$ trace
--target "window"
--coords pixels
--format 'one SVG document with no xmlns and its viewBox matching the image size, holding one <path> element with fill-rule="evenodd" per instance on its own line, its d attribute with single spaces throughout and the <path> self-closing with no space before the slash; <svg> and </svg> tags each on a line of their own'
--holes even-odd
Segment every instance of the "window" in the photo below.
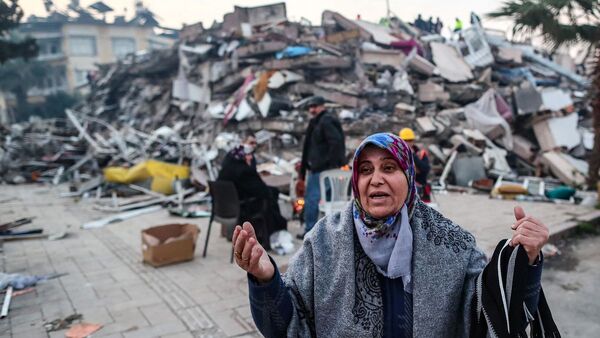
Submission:
<svg viewBox="0 0 600 338">
<path fill-rule="evenodd" d="M 155 50 L 169 48 L 169 45 L 166 43 L 161 42 L 151 39 L 148 40 L 148 45 L 150 50 Z"/>
<path fill-rule="evenodd" d="M 112 45 L 113 55 L 118 59 L 124 58 L 127 54 L 135 52 L 136 48 L 135 44 L 135 40 L 132 38 L 112 38 Z"/>
<path fill-rule="evenodd" d="M 39 48 L 39 56 L 45 56 L 58 55 L 62 54 L 61 42 L 61 38 L 48 38 L 46 39 L 37 39 L 36 41 Z"/>
<path fill-rule="evenodd" d="M 75 86 L 77 86 L 86 85 L 88 82 L 88 78 L 87 78 L 89 70 L 76 69 L 74 71 Z"/>
<path fill-rule="evenodd" d="M 29 94 L 32 95 L 48 95 L 56 92 L 62 90 L 66 90 L 66 70 L 65 66 L 60 65 L 58 66 L 48 66 L 48 67 L 44 76 L 37 79 L 36 84 L 32 89 Z"/>
<path fill-rule="evenodd" d="M 71 36 L 69 42 L 69 47 L 71 55 L 76 56 L 96 56 L 97 52 L 96 41 L 95 37 L 91 36 Z"/>
</svg>

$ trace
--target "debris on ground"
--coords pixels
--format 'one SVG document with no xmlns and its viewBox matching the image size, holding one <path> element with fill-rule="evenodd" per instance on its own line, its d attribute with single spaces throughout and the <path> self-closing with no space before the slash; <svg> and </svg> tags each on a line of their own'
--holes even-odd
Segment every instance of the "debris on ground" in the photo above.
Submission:
<svg viewBox="0 0 600 338">
<path fill-rule="evenodd" d="M 75 313 L 68 316 L 64 318 L 58 318 L 54 320 L 47 322 L 45 322 L 43 326 L 46 330 L 46 332 L 50 332 L 62 330 L 70 327 L 73 322 L 82 320 L 84 315 Z"/>
<path fill-rule="evenodd" d="M 79 323 L 81 324 L 76 324 L 71 327 L 65 334 L 65 338 L 84 338 L 90 336 L 94 333 L 102 328 L 102 324 L 84 323 Z"/>
<path fill-rule="evenodd" d="M 194 224 L 168 224 L 151 227 L 146 229 L 141 232 L 143 261 L 155 267 L 186 261 L 192 260 L 194 257 L 196 242 L 200 232 L 198 226 Z"/>
<path fill-rule="evenodd" d="M 3 290 L 10 286 L 16 290 L 20 290 L 25 289 L 29 287 L 34 286 L 41 281 L 45 281 L 61 277 L 66 275 L 66 273 L 59 273 L 44 275 L 35 275 L 13 274 L 8 274 L 0 271 L 0 290 Z"/>
<path fill-rule="evenodd" d="M 241 142 L 244 132 L 254 132 L 259 142 L 257 161 L 272 173 L 285 198 L 291 198 L 295 164 L 300 161 L 302 140 L 309 120 L 304 106 L 309 96 L 322 95 L 330 109 L 338 114 L 345 130 L 348 154 L 369 134 L 383 131 L 396 133 L 405 126 L 419 131 L 419 142 L 431 154 L 433 190 L 483 191 L 496 198 L 551 202 L 558 198 L 551 191 L 561 186 L 584 190 L 593 136 L 587 78 L 583 67 L 567 69 L 554 62 L 548 53 L 531 45 L 511 42 L 502 34 L 484 28 L 480 21 L 448 38 L 420 30 L 394 17 L 385 25 L 347 18 L 333 11 L 324 11 L 321 26 L 291 21 L 286 17 L 285 4 L 263 5 L 278 14 L 271 20 L 254 22 L 247 14 L 229 15 L 208 29 L 186 28 L 173 48 L 132 54 L 117 63 L 102 65 L 83 104 L 65 112 L 65 119 L 37 120 L 0 127 L 0 181 L 12 184 L 35 182 L 58 184 L 68 181 L 69 191 L 63 197 L 94 198 L 97 209 L 118 215 L 84 225 L 88 229 L 138 215 L 135 210 L 153 210 L 157 205 L 179 210 L 178 215 L 193 216 L 183 206 L 207 202 L 207 181 L 216 179 L 219 166 L 226 153 Z M 575 193 L 566 200 L 581 202 Z M 254 9 L 236 7 L 236 11 L 250 11 Z"/>
</svg>

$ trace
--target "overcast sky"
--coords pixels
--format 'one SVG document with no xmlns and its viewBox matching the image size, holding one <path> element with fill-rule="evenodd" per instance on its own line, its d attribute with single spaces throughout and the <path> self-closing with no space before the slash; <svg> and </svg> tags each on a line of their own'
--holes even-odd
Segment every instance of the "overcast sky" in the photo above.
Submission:
<svg viewBox="0 0 600 338">
<path fill-rule="evenodd" d="M 468 26 L 470 12 L 474 11 L 482 17 L 486 27 L 506 30 L 510 28 L 510 23 L 505 21 L 491 21 L 484 18 L 485 14 L 501 6 L 502 0 L 452 0 L 448 1 L 432 0 L 389 0 L 391 11 L 405 21 L 412 22 L 420 12 L 426 20 L 431 15 L 434 19 L 439 16 L 445 24 L 444 30 L 453 25 L 454 17 L 459 17 Z M 146 0 L 142 3 L 158 16 L 161 25 L 174 28 L 180 28 L 183 23 L 191 24 L 202 21 L 205 27 L 209 27 L 214 20 L 221 21 L 224 14 L 233 10 L 234 5 L 249 7 L 273 3 L 278 1 L 226 0 Z M 314 24 L 321 24 L 321 13 L 325 10 L 334 10 L 350 18 L 355 18 L 359 13 L 363 19 L 376 22 L 386 14 L 386 0 L 290 0 L 286 2 L 288 18 L 296 22 L 303 17 L 309 19 Z M 26 17 L 32 14 L 42 16 L 46 15 L 42 0 L 18 0 L 24 10 Z M 112 7 L 118 15 L 124 14 L 127 7 L 127 16 L 134 15 L 134 0 L 104 0 L 106 4 Z M 54 0 L 55 5 L 59 8 L 65 8 L 71 0 Z M 81 7 L 86 7 L 98 0 L 80 0 Z"/>
</svg>

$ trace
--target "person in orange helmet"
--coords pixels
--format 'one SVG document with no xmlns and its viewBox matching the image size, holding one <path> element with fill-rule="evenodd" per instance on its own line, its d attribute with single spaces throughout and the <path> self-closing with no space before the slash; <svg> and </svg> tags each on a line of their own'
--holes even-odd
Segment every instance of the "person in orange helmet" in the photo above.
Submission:
<svg viewBox="0 0 600 338">
<path fill-rule="evenodd" d="M 427 178 L 431 168 L 427 151 L 424 149 L 420 149 L 415 143 L 416 136 L 414 131 L 409 128 L 403 128 L 399 134 L 400 138 L 406 142 L 412 148 L 416 173 L 415 180 L 417 184 L 417 189 L 422 200 L 428 204 L 431 200 L 431 187 L 428 183 Z"/>
</svg>

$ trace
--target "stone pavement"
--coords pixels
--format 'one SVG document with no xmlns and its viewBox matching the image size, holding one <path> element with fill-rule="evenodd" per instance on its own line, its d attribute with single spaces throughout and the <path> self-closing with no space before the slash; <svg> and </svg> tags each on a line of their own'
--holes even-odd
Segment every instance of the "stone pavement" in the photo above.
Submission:
<svg viewBox="0 0 600 338">
<path fill-rule="evenodd" d="M 555 321 L 561 331 L 562 337 L 598 337 L 600 332 L 600 322 L 597 317 L 600 312 L 600 264 L 600 236 L 596 235 L 575 239 L 571 238 L 558 247 L 563 251 L 562 255 L 552 260 L 548 260 L 543 273 L 542 284 Z"/>
<path fill-rule="evenodd" d="M 64 337 L 64 331 L 46 333 L 42 323 L 77 313 L 83 314 L 83 321 L 102 324 L 103 328 L 93 337 L 260 337 L 253 324 L 249 308 L 245 273 L 229 262 L 230 244 L 219 236 L 219 225 L 213 226 L 207 258 L 201 258 L 208 219 L 191 220 L 201 228 L 194 261 L 155 269 L 141 263 L 141 246 L 140 231 L 148 226 L 191 221 L 171 216 L 164 210 L 108 225 L 103 228 L 91 230 L 80 229 L 81 224 L 108 215 L 92 209 L 90 200 L 76 200 L 57 197 L 66 187 L 28 186 L 0 186 L 0 222 L 35 216 L 34 224 L 22 227 L 43 227 L 48 234 L 66 230 L 71 235 L 58 241 L 40 240 L 5 242 L 1 263 L 2 271 L 10 273 L 43 274 L 64 272 L 68 275 L 39 284 L 35 292 L 13 298 L 8 318 L 0 320 L 0 337 Z M 479 243 L 487 252 L 491 252 L 499 239 L 510 235 L 513 202 L 490 200 L 481 196 L 451 194 L 438 196 L 437 201 L 445 214 L 474 233 Z M 574 206 L 538 203 L 525 203 L 523 208 L 552 224 L 561 224 L 590 210 Z M 280 266 L 288 263 L 289 257 L 274 257 Z M 288 226 L 293 233 L 301 231 L 296 221 Z"/>
<path fill-rule="evenodd" d="M 477 243 L 488 255 L 492 254 L 498 242 L 504 238 L 510 238 L 512 233 L 510 227 L 515 221 L 513 209 L 518 205 L 522 206 L 526 214 L 534 217 L 545 223 L 549 228 L 551 237 L 567 231 L 583 221 L 588 221 L 600 217 L 600 210 L 592 209 L 577 205 L 536 202 L 521 202 L 493 199 L 480 195 L 451 193 L 447 194 L 436 194 L 435 199 L 441 213 L 469 231 L 476 237 Z"/>
</svg>

